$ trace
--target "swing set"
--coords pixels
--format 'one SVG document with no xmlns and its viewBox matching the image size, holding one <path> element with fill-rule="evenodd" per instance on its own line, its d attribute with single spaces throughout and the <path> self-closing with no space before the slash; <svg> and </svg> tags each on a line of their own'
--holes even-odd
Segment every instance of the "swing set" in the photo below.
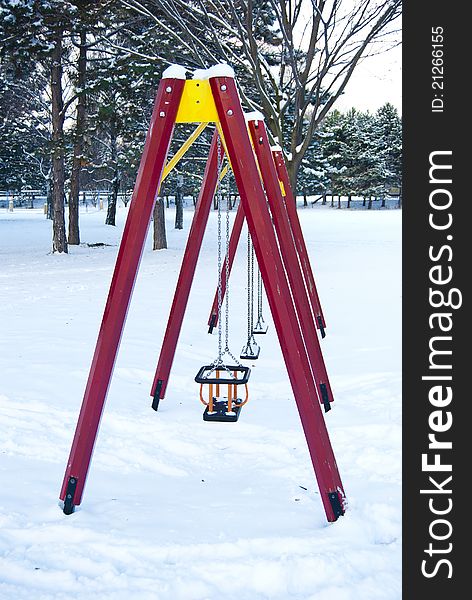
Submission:
<svg viewBox="0 0 472 600">
<path fill-rule="evenodd" d="M 195 381 L 200 384 L 200 400 L 206 406 L 203 416 L 204 421 L 234 422 L 238 420 L 241 408 L 249 399 L 247 383 L 250 375 L 250 368 L 242 365 L 232 353 L 229 347 L 229 269 L 230 207 L 229 169 L 222 170 L 222 150 L 221 138 L 219 134 L 216 139 L 217 143 L 217 171 L 218 175 L 217 218 L 218 227 L 217 252 L 218 269 L 217 302 L 218 313 L 221 313 L 223 302 L 222 280 L 224 276 L 226 282 L 224 298 L 225 302 L 224 345 L 223 349 L 223 323 L 221 317 L 218 321 L 218 355 L 212 364 L 203 366 L 196 375 Z M 228 184 L 226 198 L 225 229 L 225 252 L 224 266 L 222 262 L 222 185 L 223 177 Z M 248 286 L 248 326 L 252 332 L 251 300 L 252 290 Z M 238 398 L 239 386 L 244 386 L 245 392 L 245 399 Z M 204 399 L 204 386 L 208 386 L 208 399 Z M 232 360 L 230 365 L 224 361 L 224 356 Z M 251 358 L 242 354 L 239 358 Z"/>
<path fill-rule="evenodd" d="M 247 401 L 250 369 L 234 356 L 229 347 L 229 279 L 244 222 L 248 228 L 247 251 L 248 325 L 246 342 L 238 358 L 256 360 L 261 350 L 254 336 L 266 333 L 267 327 L 262 314 L 263 286 L 267 298 L 307 442 L 327 519 L 332 522 L 345 513 L 345 495 L 321 408 L 330 410 L 333 397 L 317 333 L 324 337 L 326 327 L 281 149 L 270 145 L 263 118 L 259 113 L 243 113 L 232 70 L 228 65 L 216 65 L 195 79 L 187 80 L 185 68 L 174 65 L 166 70 L 160 83 L 109 292 L 60 495 L 65 514 L 71 514 L 81 501 L 119 345 L 156 198 L 163 181 L 206 127 L 213 123 L 215 127 L 202 184 L 187 242 L 151 391 L 152 407 L 156 411 L 165 394 L 203 238 L 214 196 L 218 193 L 218 274 L 217 287 L 208 322 L 209 334 L 218 327 L 218 353 L 214 361 L 201 367 L 194 379 L 200 386 L 200 400 L 205 406 L 204 421 L 235 422 Z M 167 163 L 167 156 L 176 123 L 197 123 L 195 131 Z M 229 174 L 232 170 L 240 199 L 231 232 L 229 213 Z M 225 178 L 228 184 L 224 228 L 222 183 Z M 254 318 L 254 294 L 257 287 L 257 319 Z M 254 286 L 256 265 L 258 282 Z"/>
</svg>

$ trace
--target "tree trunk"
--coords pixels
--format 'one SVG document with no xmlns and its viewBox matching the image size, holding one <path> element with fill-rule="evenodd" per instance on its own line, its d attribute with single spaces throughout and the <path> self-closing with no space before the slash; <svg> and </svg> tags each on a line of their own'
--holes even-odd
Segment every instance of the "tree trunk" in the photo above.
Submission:
<svg viewBox="0 0 472 600">
<path fill-rule="evenodd" d="M 63 30 L 62 25 L 58 25 L 55 32 L 54 41 L 54 46 L 51 57 L 51 98 L 52 120 L 52 196 L 53 218 L 53 252 L 68 253 L 68 248 L 66 234 L 64 203 L 64 185 L 65 175 L 63 133 L 64 116 L 63 111 L 62 74 Z"/>
<path fill-rule="evenodd" d="M 110 166 L 113 170 L 112 189 L 112 193 L 108 203 L 106 221 L 105 219 L 105 224 L 115 226 L 116 211 L 118 194 L 120 186 L 120 174 L 118 166 L 117 138 L 115 121 L 112 119 L 110 123 L 110 139 L 111 155 Z"/>
<path fill-rule="evenodd" d="M 86 46 L 87 38 L 85 28 L 80 30 L 80 43 L 78 63 L 78 87 L 81 91 L 78 97 L 75 139 L 74 143 L 72 167 L 70 183 L 69 206 L 69 234 L 68 238 L 69 244 L 77 245 L 80 244 L 79 222 L 79 197 L 80 175 L 82 164 L 82 156 L 84 145 L 84 140 L 86 113 L 86 96 L 85 92 L 87 61 L 87 50 Z"/>
<path fill-rule="evenodd" d="M 166 249 L 167 247 L 166 231 L 165 220 L 165 216 L 164 201 L 162 197 L 158 197 L 154 207 L 153 216 L 153 250 Z"/>
<path fill-rule="evenodd" d="M 348 197 L 347 203 L 347 207 L 349 210 L 351 203 L 352 197 L 350 194 Z"/>
<path fill-rule="evenodd" d="M 306 207 L 308 206 L 307 197 L 307 193 L 305 188 L 303 191 L 303 206 Z"/>
<path fill-rule="evenodd" d="M 367 206 L 366 205 L 366 198 L 364 195 L 363 200 L 363 207 Z"/>
<path fill-rule="evenodd" d="M 107 210 L 107 214 L 105 224 L 115 226 L 116 224 L 116 214 L 117 202 L 120 185 L 120 180 L 119 173 L 118 169 L 115 169 L 113 178 L 112 183 L 112 190 L 108 202 Z"/>
<path fill-rule="evenodd" d="M 322 205 L 326 205 L 327 201 L 327 199 L 326 194 L 323 194 L 322 199 Z"/>
<path fill-rule="evenodd" d="M 298 174 L 301 163 L 302 156 L 300 156 L 295 159 L 293 159 L 287 162 L 287 169 L 289 177 L 290 185 L 296 204 L 297 192 L 297 188 Z"/>
<path fill-rule="evenodd" d="M 372 198 L 373 197 L 369 196 L 369 199 L 367 208 L 370 209 L 372 208 Z"/>
<path fill-rule="evenodd" d="M 334 195 L 332 195 L 331 198 L 331 207 L 334 207 Z"/>
<path fill-rule="evenodd" d="M 341 197 L 339 194 L 338 199 L 338 203 L 337 208 L 340 209 L 341 209 Z"/>
<path fill-rule="evenodd" d="M 46 179 L 47 209 L 47 219 L 53 220 L 53 213 L 52 190 L 52 169 L 50 169 L 48 175 Z"/>
<path fill-rule="evenodd" d="M 386 204 L 386 199 L 384 194 L 382 197 L 382 202 L 381 207 L 384 208 L 385 208 Z"/>
<path fill-rule="evenodd" d="M 179 186 L 176 187 L 175 204 L 176 209 L 175 218 L 175 229 L 183 229 L 183 199 L 182 188 Z"/>
</svg>

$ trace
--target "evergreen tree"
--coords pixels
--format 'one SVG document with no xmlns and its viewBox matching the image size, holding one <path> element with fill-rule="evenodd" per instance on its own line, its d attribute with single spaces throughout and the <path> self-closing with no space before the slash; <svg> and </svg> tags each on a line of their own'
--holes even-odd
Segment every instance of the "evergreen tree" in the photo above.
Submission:
<svg viewBox="0 0 472 600">
<path fill-rule="evenodd" d="M 0 56 L 0 188 L 20 192 L 22 188 L 30 188 L 44 190 L 48 188 L 50 169 L 49 151 L 50 137 L 48 111 L 43 98 L 47 87 L 45 79 L 39 73 L 35 74 L 28 70 L 19 70 Z"/>
<path fill-rule="evenodd" d="M 375 115 L 374 132 L 376 139 L 376 150 L 382 158 L 384 171 L 384 181 L 386 187 L 401 187 L 402 177 L 402 122 L 395 107 L 389 103 L 387 103 L 378 110 Z"/>
<path fill-rule="evenodd" d="M 48 73 L 50 96 L 51 124 L 52 203 L 53 213 L 53 252 L 68 252 L 64 211 L 65 156 L 64 139 L 64 123 L 69 103 L 65 101 L 63 85 L 64 67 L 64 56 L 71 49 L 67 47 L 66 33 L 70 28 L 77 11 L 77 5 L 66 0 L 17 0 L 2 7 L 0 26 L 0 37 L 2 41 L 1 54 L 10 64 L 16 64 L 17 68 L 26 69 L 33 73 L 41 68 Z"/>
</svg>

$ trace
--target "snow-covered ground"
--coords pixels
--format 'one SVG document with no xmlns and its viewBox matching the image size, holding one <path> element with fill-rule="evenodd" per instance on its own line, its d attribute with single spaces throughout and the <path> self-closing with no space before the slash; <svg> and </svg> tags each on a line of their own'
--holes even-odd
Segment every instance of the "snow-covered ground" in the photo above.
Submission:
<svg viewBox="0 0 472 600">
<path fill-rule="evenodd" d="M 68 518 L 58 508 L 58 497 L 127 209 L 120 208 L 117 228 L 104 226 L 104 213 L 91 209 L 81 214 L 82 245 L 65 256 L 50 255 L 51 226 L 40 210 L 0 211 L 0 599 L 226 600 L 293 599 L 340 600 L 392 600 L 401 598 L 401 421 L 400 376 L 401 286 L 400 281 L 401 211 L 352 211 L 318 207 L 299 211 L 328 326 L 322 346 L 336 401 L 326 420 L 350 505 L 346 516 L 329 525 L 325 518 L 301 426 L 273 326 L 262 340 L 261 357 L 253 364 L 249 400 L 237 424 L 204 423 L 194 377 L 199 367 L 215 357 L 217 339 L 208 335 L 206 323 L 216 278 L 216 217 L 211 217 L 167 394 L 157 414 L 151 410 L 149 393 L 192 212 L 186 210 L 184 232 L 172 229 L 173 210 L 168 210 L 168 251 L 152 252 L 148 241 L 129 314 L 82 505 Z M 242 243 L 232 280 L 232 324 L 230 342 L 235 354 L 243 346 L 245 326 L 245 251 Z M 110 245 L 102 247 L 85 246 L 99 241 Z"/>
</svg>

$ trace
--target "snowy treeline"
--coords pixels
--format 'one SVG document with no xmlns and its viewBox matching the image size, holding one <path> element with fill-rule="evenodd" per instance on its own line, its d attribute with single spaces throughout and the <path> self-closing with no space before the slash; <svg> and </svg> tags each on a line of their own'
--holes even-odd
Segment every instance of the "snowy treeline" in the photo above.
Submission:
<svg viewBox="0 0 472 600">
<path fill-rule="evenodd" d="M 328 115 L 314 135 L 309 150 L 305 156 L 299 173 L 298 184 L 299 193 L 324 195 L 378 197 L 383 198 L 389 193 L 401 194 L 402 168 L 402 122 L 395 107 L 387 103 L 374 114 L 361 112 L 353 109 L 345 114 L 335 110 Z"/>
<path fill-rule="evenodd" d="M 0 0 L 0 188 L 15 191 L 27 187 L 45 190 L 49 198 L 50 215 L 53 220 L 53 250 L 67 253 L 67 245 L 80 243 L 78 213 L 80 189 L 110 189 L 107 224 L 115 223 L 116 198 L 120 190 L 128 190 L 133 184 L 157 85 L 164 68 L 171 63 L 185 64 L 190 70 L 225 61 L 234 66 L 245 109 L 263 111 L 272 140 L 283 147 L 293 187 L 305 183 L 308 173 L 320 171 L 315 149 L 318 133 L 362 58 L 385 50 L 397 43 L 396 27 L 401 11 L 401 0 L 312 0 L 265 0 L 224 2 L 219 0 L 111 0 L 105 3 L 94 0 Z M 186 194 L 197 188 L 203 167 L 203 147 L 209 144 L 204 136 L 166 185 L 175 186 L 177 174 L 185 174 Z M 66 231 L 64 200 L 69 203 L 69 223 Z M 185 128 L 180 127 L 176 143 L 185 136 Z"/>
</svg>

